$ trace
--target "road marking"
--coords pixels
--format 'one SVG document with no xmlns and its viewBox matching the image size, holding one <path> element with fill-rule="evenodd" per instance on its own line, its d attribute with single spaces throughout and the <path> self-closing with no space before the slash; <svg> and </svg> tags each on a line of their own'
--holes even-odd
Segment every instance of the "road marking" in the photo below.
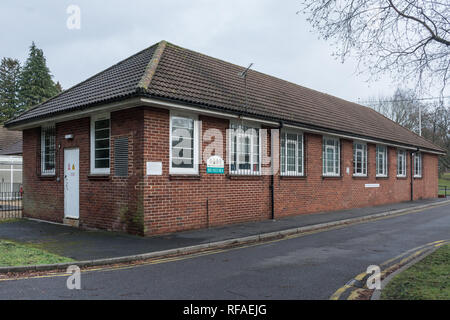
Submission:
<svg viewBox="0 0 450 320">
<path fill-rule="evenodd" d="M 411 261 L 415 258 L 429 251 L 439 247 L 450 243 L 450 240 L 437 240 L 439 241 L 434 241 L 409 250 L 401 254 L 382 263 L 380 266 L 386 266 L 395 261 L 405 256 L 406 257 L 401 260 L 397 263 L 395 263 L 384 269 L 381 273 L 381 278 L 384 279 L 388 273 L 399 268 L 404 265 L 405 265 Z M 345 285 L 341 287 L 334 293 L 330 296 L 330 300 L 339 300 L 346 291 L 352 290 L 348 296 L 346 300 L 352 300 L 358 298 L 360 292 L 367 286 L 363 282 L 363 288 L 359 288 L 351 285 L 355 280 L 361 282 L 363 281 L 365 277 L 369 276 L 366 272 L 362 272 L 349 281 Z M 412 253 L 407 256 L 406 255 Z"/>
<path fill-rule="evenodd" d="M 162 258 L 157 258 L 153 260 L 137 261 L 125 265 L 111 266 L 100 266 L 96 268 L 81 269 L 81 273 L 104 271 L 108 271 L 123 270 L 143 266 L 165 263 L 191 259 L 203 256 L 205 256 L 237 250 L 274 243 L 281 241 L 298 238 L 314 234 L 341 229 L 366 223 L 374 222 L 397 217 L 413 213 L 424 211 L 438 207 L 448 205 L 448 203 L 444 203 L 427 208 L 414 209 L 396 214 L 384 216 L 373 219 L 354 222 L 350 222 L 345 224 L 330 227 L 326 227 L 319 229 L 291 235 L 280 237 L 282 238 L 269 240 L 243 245 L 239 245 L 235 247 L 220 249 L 213 249 L 203 252 L 188 254 L 181 256 Z M 46 278 L 66 276 L 71 275 L 65 272 L 51 272 L 44 275 L 19 277 L 15 278 L 0 278 L 0 281 L 9 281 L 42 278 Z M 433 244 L 445 241 L 447 240 L 432 241 Z M 410 251 L 415 249 L 411 249 L 404 253 L 398 256 L 399 257 L 406 254 Z M 357 277 L 361 276 L 364 273 L 360 273 Z M 418 248 L 426 246 L 429 244 L 418 247 Z"/>
</svg>

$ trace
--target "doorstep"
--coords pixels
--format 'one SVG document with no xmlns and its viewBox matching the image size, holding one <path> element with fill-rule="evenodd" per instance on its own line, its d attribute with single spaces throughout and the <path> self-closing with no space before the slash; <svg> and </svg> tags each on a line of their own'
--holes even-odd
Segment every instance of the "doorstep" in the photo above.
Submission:
<svg viewBox="0 0 450 320">
<path fill-rule="evenodd" d="M 63 219 L 63 224 L 66 225 L 73 227 L 74 227 L 78 228 L 79 226 L 79 219 L 71 218 L 68 217 Z"/>
</svg>

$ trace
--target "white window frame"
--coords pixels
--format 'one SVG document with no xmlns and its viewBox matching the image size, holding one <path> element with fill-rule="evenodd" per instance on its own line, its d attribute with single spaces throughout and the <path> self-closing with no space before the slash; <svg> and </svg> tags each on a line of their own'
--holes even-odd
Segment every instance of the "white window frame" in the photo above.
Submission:
<svg viewBox="0 0 450 320">
<path fill-rule="evenodd" d="M 8 169 L 0 168 L 0 172 L 6 172 L 10 173 L 10 191 L 8 192 L 14 192 L 14 172 L 21 172 L 22 174 L 22 178 L 20 182 L 21 183 L 23 183 L 23 163 L 22 157 L 18 156 L 1 156 L 0 154 L 0 164 L 6 166 L 10 166 L 10 168 Z M 14 168 L 14 166 L 22 166 L 22 168 L 18 169 Z"/>
<path fill-rule="evenodd" d="M 199 163 L 198 159 L 199 155 L 199 126 L 198 115 L 196 114 L 179 112 L 171 111 L 169 121 L 170 125 L 169 126 L 169 174 L 174 174 L 174 175 L 178 174 L 185 175 L 197 175 L 199 172 Z M 193 168 L 176 168 L 172 167 L 172 117 L 177 117 L 193 119 L 194 123 L 193 130 L 194 128 L 194 138 L 193 136 L 194 141 L 193 160 Z"/>
<path fill-rule="evenodd" d="M 367 161 L 367 143 L 358 141 L 354 141 L 353 144 L 353 176 L 362 177 L 367 177 L 368 164 Z M 357 167 L 356 163 L 357 161 L 357 157 L 356 157 L 358 152 L 361 152 L 361 164 L 362 172 L 356 172 Z M 360 149 L 355 146 L 360 145 L 361 145 L 363 149 Z"/>
<path fill-rule="evenodd" d="M 376 177 L 388 177 L 388 147 L 385 145 L 376 145 Z M 383 156 L 383 164 L 382 169 L 383 167 L 383 172 L 381 173 L 378 171 L 379 167 L 378 163 L 379 159 L 379 153 L 380 155 L 379 148 L 384 148 Z"/>
<path fill-rule="evenodd" d="M 397 149 L 397 177 L 406 177 L 407 170 L 407 166 L 406 155 L 407 155 L 406 150 L 402 149 Z M 403 172 L 400 172 L 399 170 L 400 166 L 400 162 L 402 164 Z M 403 156 L 400 156 L 401 155 Z"/>
<path fill-rule="evenodd" d="M 90 143 L 90 157 L 91 166 L 90 174 L 101 174 L 108 175 L 110 174 L 111 160 L 111 120 L 110 113 L 103 113 L 91 117 Z M 95 168 L 95 122 L 102 120 L 107 120 L 105 119 L 109 119 L 109 142 L 110 140 L 109 146 L 110 150 L 109 159 L 109 168 Z"/>
<path fill-rule="evenodd" d="M 418 152 L 415 152 L 414 155 L 414 178 L 421 178 L 422 176 L 422 170 L 423 166 L 422 159 L 422 153 Z M 418 166 L 416 166 L 416 163 L 418 163 Z M 416 170 L 417 169 L 419 170 Z"/>
<path fill-rule="evenodd" d="M 261 125 L 256 123 L 250 122 L 234 121 L 230 121 L 229 136 L 229 148 L 228 152 L 229 156 L 229 170 L 230 174 L 235 175 L 261 175 L 261 143 Z M 239 169 L 239 160 L 238 149 L 241 150 L 242 148 L 237 147 L 241 144 L 237 143 L 235 148 L 236 158 L 235 170 L 232 170 L 233 163 L 232 158 L 233 139 L 236 134 L 232 126 L 245 126 L 249 128 L 258 129 L 258 166 L 258 171 L 253 170 L 254 165 L 253 158 L 254 158 L 253 137 L 251 134 L 250 139 L 250 169 Z M 246 131 L 244 134 L 245 135 L 249 134 Z M 239 142 L 239 138 L 235 141 Z"/>
<path fill-rule="evenodd" d="M 41 127 L 41 175 L 46 176 L 52 176 L 56 174 L 56 127 L 54 123 L 53 123 Z M 53 158 L 54 164 L 54 168 L 51 170 L 45 170 L 45 137 L 44 133 L 46 129 L 50 129 L 49 128 L 53 129 L 54 135 L 54 144 L 55 142 L 54 149 L 54 160 Z"/>
<path fill-rule="evenodd" d="M 327 136 L 323 136 L 322 143 L 322 175 L 325 177 L 339 177 L 340 175 L 341 159 L 340 151 L 341 147 L 339 138 Z M 327 172 L 328 166 L 328 162 L 326 157 L 327 153 L 327 149 L 332 147 L 334 150 L 336 147 L 337 144 L 337 150 L 335 150 L 337 153 L 337 165 L 333 156 L 333 173 L 331 173 Z M 327 140 L 334 140 L 334 143 L 335 142 L 333 146 L 326 145 L 325 142 Z M 337 173 L 336 171 L 337 168 Z"/>
<path fill-rule="evenodd" d="M 304 176 L 304 136 L 303 132 L 294 130 L 282 130 L 280 138 L 280 172 L 282 176 Z M 295 146 L 295 154 L 294 152 L 295 160 L 295 171 L 288 171 L 287 158 L 287 135 L 289 134 L 296 135 Z M 301 171 L 298 170 L 299 164 L 299 141 L 301 141 Z M 284 147 L 284 170 L 283 172 L 283 167 L 281 162 L 282 160 L 282 156 L 281 152 Z M 281 143 L 284 135 L 284 145 L 283 147 Z"/>
</svg>

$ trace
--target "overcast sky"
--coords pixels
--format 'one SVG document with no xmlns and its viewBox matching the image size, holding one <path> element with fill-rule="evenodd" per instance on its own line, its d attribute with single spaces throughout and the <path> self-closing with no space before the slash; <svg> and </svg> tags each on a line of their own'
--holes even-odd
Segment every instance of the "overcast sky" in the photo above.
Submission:
<svg viewBox="0 0 450 320">
<path fill-rule="evenodd" d="M 356 64 L 354 60 L 342 64 L 331 56 L 333 48 L 314 34 L 303 15 L 295 15 L 300 8 L 298 0 L 213 0 L 165 1 L 137 0 L 120 1 L 48 0 L 17 0 L 0 2 L 0 57 L 13 57 L 25 62 L 31 42 L 35 41 L 38 47 L 43 49 L 55 81 L 60 81 L 64 90 L 121 60 L 163 39 L 183 47 L 243 66 L 254 63 L 254 69 L 314 89 L 352 101 L 365 100 L 369 97 L 392 94 L 395 87 L 387 77 L 378 82 L 366 83 L 367 75 L 357 76 L 355 72 Z M 65 24 L 69 16 L 66 11 L 70 4 L 78 5 L 81 10 L 81 30 L 69 30 Z"/>
</svg>

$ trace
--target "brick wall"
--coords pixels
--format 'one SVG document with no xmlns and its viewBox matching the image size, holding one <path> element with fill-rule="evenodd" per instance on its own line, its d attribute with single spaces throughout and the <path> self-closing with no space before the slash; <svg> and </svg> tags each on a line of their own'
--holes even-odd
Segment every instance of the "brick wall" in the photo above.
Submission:
<svg viewBox="0 0 450 320">
<path fill-rule="evenodd" d="M 125 178 L 114 177 L 114 157 L 111 155 L 111 175 L 107 177 L 93 177 L 89 175 L 90 165 L 90 119 L 86 118 L 56 124 L 58 153 L 58 165 L 57 176 L 63 177 L 63 148 L 80 147 L 80 227 L 127 231 L 131 233 L 151 235 L 239 222 L 263 220 L 271 218 L 270 176 L 244 177 L 231 177 L 225 164 L 225 175 L 206 174 L 206 165 L 201 163 L 198 176 L 175 176 L 169 174 L 169 110 L 146 107 L 111 113 L 111 154 L 113 155 L 114 138 L 125 136 L 129 137 L 129 176 Z M 396 148 L 388 148 L 389 165 L 387 178 L 375 178 L 375 145 L 368 143 L 368 178 L 353 178 L 353 146 L 351 140 L 341 139 L 341 178 L 322 178 L 322 136 L 313 134 L 305 134 L 306 177 L 280 177 L 278 173 L 274 178 L 275 206 L 275 217 L 367 206 L 410 200 L 410 154 L 407 159 L 407 178 L 396 178 L 397 152 Z M 62 223 L 64 212 L 64 195 L 63 184 L 54 178 L 46 179 L 39 177 L 37 168 L 39 161 L 35 158 L 39 151 L 39 129 L 24 130 L 24 215 Z M 437 155 L 423 154 L 423 178 L 414 180 L 414 199 L 437 197 Z M 211 128 L 219 129 L 224 138 L 229 127 L 229 120 L 200 116 L 202 133 Z M 163 176 L 145 176 L 146 161 L 160 161 L 163 165 Z M 74 141 L 64 141 L 64 134 L 74 133 Z M 379 183 L 380 188 L 365 188 L 366 183 Z M 202 150 L 207 147 L 209 141 L 203 141 Z M 223 139 L 223 150 L 226 150 L 226 139 Z"/>
<path fill-rule="evenodd" d="M 80 152 L 80 220 L 80 227 L 127 231 L 131 233 L 142 234 L 143 224 L 142 191 L 137 187 L 143 175 L 143 171 L 141 157 L 134 156 L 142 153 L 142 112 L 135 110 L 131 112 L 123 111 L 111 113 L 111 154 L 114 154 L 114 138 L 125 136 L 129 138 L 129 176 L 125 178 L 114 177 L 114 158 L 111 156 L 111 176 L 99 176 L 90 174 L 90 118 L 84 118 L 56 124 L 56 145 L 57 151 L 55 176 L 47 177 L 40 176 L 39 170 L 40 166 L 39 154 L 40 150 L 40 129 L 32 129 L 24 130 L 24 144 L 23 148 L 24 168 L 24 216 L 63 223 L 64 213 L 64 188 L 63 184 L 64 168 L 64 148 L 79 148 Z M 64 140 L 65 134 L 74 134 L 74 140 Z"/>
</svg>

